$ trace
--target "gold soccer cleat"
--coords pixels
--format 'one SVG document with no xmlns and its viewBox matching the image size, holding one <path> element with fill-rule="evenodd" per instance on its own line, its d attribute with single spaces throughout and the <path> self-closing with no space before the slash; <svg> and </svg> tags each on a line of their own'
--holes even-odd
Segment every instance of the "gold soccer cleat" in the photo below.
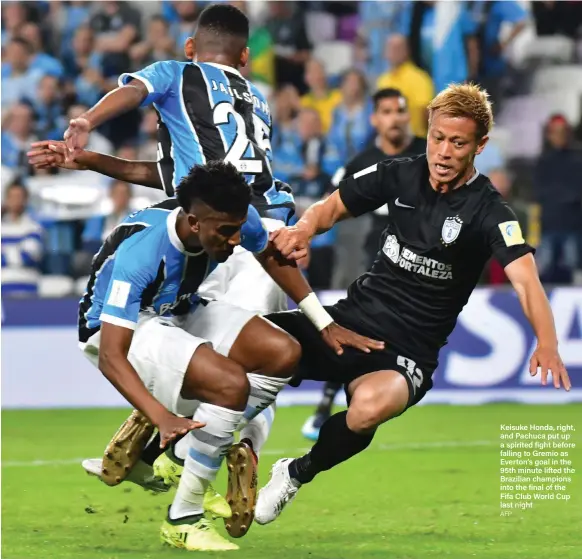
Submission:
<svg viewBox="0 0 582 559">
<path fill-rule="evenodd" d="M 113 486 L 120 484 L 129 474 L 139 460 L 143 450 L 154 432 L 154 425 L 140 412 L 135 409 L 118 430 L 106 448 L 103 460 L 101 476 L 102 481 L 108 485 Z"/>
<path fill-rule="evenodd" d="M 236 538 L 244 536 L 248 531 L 254 518 L 254 513 L 257 494 L 257 459 L 251 447 L 242 441 L 230 447 L 226 457 L 228 472 L 228 484 L 226 500 L 230 506 L 232 513 L 231 517 L 224 520 L 226 529 L 231 537 Z"/>
</svg>

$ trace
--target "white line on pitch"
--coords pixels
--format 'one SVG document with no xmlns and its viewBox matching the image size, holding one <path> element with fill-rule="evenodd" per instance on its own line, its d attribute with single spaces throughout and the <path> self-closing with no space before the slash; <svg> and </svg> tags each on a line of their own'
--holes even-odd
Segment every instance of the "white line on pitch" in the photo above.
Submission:
<svg viewBox="0 0 582 559">
<path fill-rule="evenodd" d="M 483 440 L 477 440 L 473 441 L 435 441 L 431 442 L 384 444 L 375 445 L 369 449 L 372 451 L 411 450 L 422 450 L 452 448 L 458 448 L 482 446 L 491 446 L 497 443 L 493 441 Z M 5 461 L 1 463 L 1 467 L 35 467 L 80 464 L 84 458 L 72 458 L 66 459 L 18 461 Z M 303 448 L 275 449 L 266 449 L 261 452 L 261 455 L 277 456 L 290 455 L 295 455 L 309 451 L 309 447 Z"/>
</svg>

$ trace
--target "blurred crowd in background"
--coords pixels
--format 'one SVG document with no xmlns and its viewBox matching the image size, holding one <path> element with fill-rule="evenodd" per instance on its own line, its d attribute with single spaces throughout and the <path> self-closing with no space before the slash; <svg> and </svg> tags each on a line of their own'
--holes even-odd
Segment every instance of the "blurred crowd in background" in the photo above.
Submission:
<svg viewBox="0 0 582 559">
<path fill-rule="evenodd" d="M 356 154 L 371 145 L 382 145 L 377 136 L 401 127 L 412 141 L 427 134 L 426 104 L 450 82 L 475 81 L 486 87 L 493 99 L 496 127 L 476 166 L 512 204 L 529 241 L 537 247 L 536 257 L 543 281 L 561 284 L 582 283 L 582 2 L 525 1 L 459 2 L 325 2 L 233 2 L 251 18 L 251 63 L 241 71 L 268 95 L 274 119 L 273 145 L 275 175 L 293 186 L 299 212 L 334 189 L 343 168 Z M 2 2 L 2 121 L 1 144 L 2 182 L 2 285 L 5 295 L 63 296 L 83 291 L 90 261 L 105 236 L 130 212 L 165 198 L 162 192 L 110 180 L 88 171 L 34 171 L 25 156 L 33 140 L 61 139 L 68 122 L 117 86 L 117 76 L 159 60 L 184 59 L 183 43 L 195 30 L 197 15 L 207 2 L 167 1 L 156 2 L 70 1 Z M 316 240 L 308 274 L 316 289 L 342 289 L 368 267 L 379 244 L 366 240 L 383 216 L 377 214 L 341 224 Z M 91 134 L 88 149 L 129 159 L 157 160 L 157 115 L 151 108 L 126 113 Z M 378 108 L 371 99 L 377 90 L 396 91 L 407 101 L 401 112 L 384 118 L 383 130 L 373 128 L 371 117 Z M 502 284 L 507 280 L 493 263 L 484 274 L 483 283 Z"/>
</svg>

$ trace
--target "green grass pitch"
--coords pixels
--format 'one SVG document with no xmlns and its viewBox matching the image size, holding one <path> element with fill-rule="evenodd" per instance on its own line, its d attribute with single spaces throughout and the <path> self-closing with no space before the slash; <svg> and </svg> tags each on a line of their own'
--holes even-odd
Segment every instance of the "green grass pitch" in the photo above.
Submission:
<svg viewBox="0 0 582 559">
<path fill-rule="evenodd" d="M 275 523 L 265 527 L 254 525 L 246 537 L 238 541 L 242 550 L 223 554 L 197 554 L 201 557 L 237 557 L 241 559 L 418 559 L 443 557 L 459 559 L 581 559 L 582 555 L 582 405 L 532 406 L 500 404 L 477 407 L 427 406 L 414 409 L 381 428 L 370 448 L 358 457 L 321 476 L 301 490 L 296 500 Z M 157 531 L 171 498 L 169 494 L 154 496 L 129 483 L 111 489 L 84 474 L 76 459 L 100 455 L 107 441 L 127 414 L 127 410 L 6 411 L 2 413 L 2 558 L 7 559 L 165 559 L 185 556 L 189 553 L 161 546 Z M 575 424 L 574 440 L 579 447 L 569 454 L 577 471 L 570 487 L 571 501 L 537 501 L 532 510 L 514 510 L 512 516 L 500 516 L 499 461 L 499 424 L 506 423 Z M 272 435 L 260 462 L 260 484 L 266 482 L 271 464 L 280 456 L 297 455 L 307 444 L 298 431 L 310 408 L 288 408 L 279 410 Z M 222 474 L 215 487 L 224 491 L 225 479 Z"/>
</svg>

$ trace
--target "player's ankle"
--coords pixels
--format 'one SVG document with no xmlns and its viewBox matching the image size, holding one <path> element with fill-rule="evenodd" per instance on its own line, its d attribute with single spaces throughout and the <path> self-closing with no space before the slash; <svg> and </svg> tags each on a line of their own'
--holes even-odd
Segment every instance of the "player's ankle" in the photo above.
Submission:
<svg viewBox="0 0 582 559">
<path fill-rule="evenodd" d="M 185 511 L 173 510 L 172 504 L 168 508 L 167 520 L 170 524 L 174 525 L 185 524 L 193 524 L 201 520 L 204 516 L 204 512 L 193 512 L 195 513 Z"/>
<path fill-rule="evenodd" d="M 310 461 L 309 454 L 306 455 L 297 459 L 291 460 L 288 465 L 288 472 L 291 479 L 298 486 L 311 482 L 316 474 L 309 471 Z"/>
<path fill-rule="evenodd" d="M 249 438 L 242 438 L 239 443 L 245 444 L 249 447 L 253 455 L 256 464 L 257 462 L 258 464 L 258 455 L 254 448 L 254 446 L 253 441 Z"/>
</svg>

